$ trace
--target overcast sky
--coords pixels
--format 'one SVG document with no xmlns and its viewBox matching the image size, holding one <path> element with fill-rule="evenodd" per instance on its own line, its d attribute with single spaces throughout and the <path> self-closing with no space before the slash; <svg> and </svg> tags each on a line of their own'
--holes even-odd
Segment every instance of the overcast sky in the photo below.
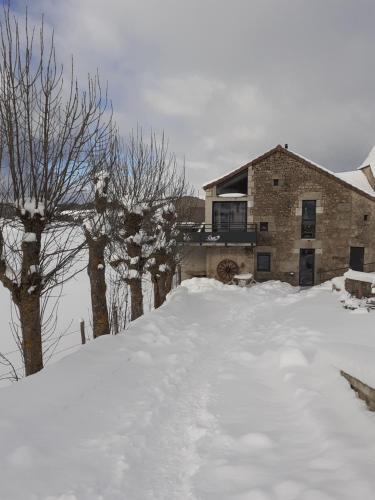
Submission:
<svg viewBox="0 0 375 500">
<path fill-rule="evenodd" d="M 196 187 L 248 161 L 279 143 L 288 143 L 291 149 L 335 171 L 352 169 L 361 164 L 375 140 L 375 0 L 29 0 L 30 15 L 38 17 L 43 11 L 48 25 L 54 26 L 60 58 L 64 59 L 73 54 L 80 73 L 94 72 L 98 68 L 103 79 L 108 80 L 110 93 L 121 130 L 124 135 L 139 122 L 145 129 L 165 130 L 170 139 L 170 146 L 181 158 L 185 156 L 189 179 Z M 26 4 L 21 0 L 11 3 L 19 11 Z"/>
</svg>

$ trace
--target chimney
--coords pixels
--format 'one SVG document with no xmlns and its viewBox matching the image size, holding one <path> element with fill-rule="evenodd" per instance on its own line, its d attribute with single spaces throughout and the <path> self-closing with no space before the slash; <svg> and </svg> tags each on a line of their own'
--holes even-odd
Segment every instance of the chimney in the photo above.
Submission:
<svg viewBox="0 0 375 500">
<path fill-rule="evenodd" d="M 284 148 L 285 146 L 285 149 L 289 150 L 288 149 L 288 144 L 285 144 Z"/>
</svg>

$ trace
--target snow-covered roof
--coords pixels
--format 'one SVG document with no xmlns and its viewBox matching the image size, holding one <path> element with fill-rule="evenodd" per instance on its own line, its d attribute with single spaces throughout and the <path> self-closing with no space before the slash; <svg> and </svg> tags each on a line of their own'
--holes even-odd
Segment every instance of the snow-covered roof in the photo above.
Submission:
<svg viewBox="0 0 375 500">
<path fill-rule="evenodd" d="M 362 163 L 358 168 L 358 170 L 359 170 L 367 166 L 370 166 L 372 173 L 375 177 L 375 147 L 374 145 L 365 159 Z"/>
<path fill-rule="evenodd" d="M 311 160 L 293 151 L 288 150 L 296 156 L 325 172 L 338 178 L 346 183 L 367 194 L 375 198 L 375 192 L 368 181 L 364 173 L 359 170 L 352 171 L 338 172 L 334 172 Z M 375 150 L 374 152 L 374 167 L 375 165 Z"/>
<path fill-rule="evenodd" d="M 333 172 L 319 164 L 313 161 L 306 157 L 305 157 L 298 153 L 292 150 L 288 149 L 287 151 L 298 157 L 306 162 L 307 162 L 323 171 L 332 175 L 335 172 Z"/>
<path fill-rule="evenodd" d="M 336 176 L 360 190 L 366 192 L 370 195 L 374 196 L 374 191 L 369 183 L 367 178 L 361 170 L 357 170 L 355 171 L 351 171 L 341 172 L 335 173 Z"/>
<path fill-rule="evenodd" d="M 264 158 L 273 153 L 281 150 L 298 158 L 336 178 L 348 185 L 357 189 L 358 190 L 375 199 L 375 193 L 368 181 L 366 176 L 360 169 L 369 164 L 368 160 L 373 163 L 374 167 L 373 173 L 375 177 L 375 145 L 368 157 L 359 169 L 355 171 L 339 172 L 334 172 L 292 150 L 283 148 L 283 147 L 279 145 L 243 166 L 233 170 L 218 178 L 205 184 L 202 188 L 206 189 L 211 186 L 231 177 L 231 176 L 241 172 L 251 165 L 260 161 Z"/>
<path fill-rule="evenodd" d="M 247 164 L 240 167 L 236 167 L 236 168 L 229 171 L 221 176 L 211 180 L 207 182 L 203 185 L 203 189 L 205 189 L 224 180 L 242 172 L 243 171 L 251 164 L 251 162 Z"/>
<path fill-rule="evenodd" d="M 334 172 L 310 160 L 295 152 L 293 154 L 310 163 L 322 170 L 328 173 L 337 177 L 346 183 L 362 191 L 371 196 L 375 197 L 375 192 L 371 186 L 365 174 L 361 170 L 338 172 Z M 373 149 L 374 165 L 375 167 L 375 146 Z M 361 169 L 362 168 L 367 165 L 362 165 Z"/>
</svg>

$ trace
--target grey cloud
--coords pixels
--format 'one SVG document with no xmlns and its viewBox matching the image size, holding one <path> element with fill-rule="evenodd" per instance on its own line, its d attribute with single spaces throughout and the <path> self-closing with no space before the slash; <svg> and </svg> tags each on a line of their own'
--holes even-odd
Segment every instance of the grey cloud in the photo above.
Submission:
<svg viewBox="0 0 375 500">
<path fill-rule="evenodd" d="M 370 0 L 232 0 L 94 0 L 34 0 L 29 7 L 34 17 L 44 10 L 48 24 L 55 27 L 60 52 L 66 57 L 73 52 L 82 75 L 97 68 L 108 82 L 118 119 L 124 133 L 138 122 L 158 130 L 165 129 L 173 149 L 181 156 L 185 155 L 190 180 L 197 186 L 245 162 L 278 143 L 288 142 L 292 149 L 334 170 L 350 169 L 360 164 L 375 141 L 375 72 L 372 64 L 375 41 L 375 2 Z"/>
</svg>

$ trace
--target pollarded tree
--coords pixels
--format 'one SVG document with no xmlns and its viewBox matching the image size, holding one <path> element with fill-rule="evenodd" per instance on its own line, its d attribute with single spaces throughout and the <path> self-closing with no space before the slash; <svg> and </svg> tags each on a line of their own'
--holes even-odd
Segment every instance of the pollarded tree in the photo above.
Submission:
<svg viewBox="0 0 375 500">
<path fill-rule="evenodd" d="M 152 219 L 152 226 L 154 233 L 154 243 L 150 249 L 149 256 L 146 266 L 150 274 L 153 287 L 154 297 L 154 307 L 158 309 L 165 301 L 167 294 L 171 291 L 173 278 L 175 274 L 178 261 L 178 254 L 176 238 L 178 233 L 177 226 L 177 217 L 174 203 L 170 200 L 168 203 L 162 204 L 155 210 Z"/>
<path fill-rule="evenodd" d="M 27 17 L 20 23 L 5 6 L 0 23 L 0 115 L 1 167 L 9 185 L 1 201 L 13 207 L 12 228 L 5 222 L 0 233 L 0 280 L 10 292 L 19 314 L 22 337 L 22 347 L 26 376 L 39 371 L 43 366 L 41 310 L 41 297 L 66 278 L 66 273 L 82 244 L 73 237 L 69 224 L 60 220 L 59 206 L 80 201 L 87 178 L 87 162 L 98 141 L 107 133 L 108 124 L 103 120 L 107 106 L 107 97 L 102 92 L 98 77 L 89 78 L 87 88 L 81 93 L 72 66 L 67 75 L 57 62 L 53 37 L 47 37 L 42 24 L 37 28 L 29 26 Z M 22 237 L 14 237 L 15 232 Z"/>
<path fill-rule="evenodd" d="M 112 198 L 114 209 L 111 213 L 112 239 L 111 237 L 110 263 L 117 273 L 121 281 L 129 287 L 131 300 L 131 317 L 132 321 L 143 315 L 143 298 L 142 281 L 143 271 L 146 260 L 144 256 L 144 246 L 151 243 L 147 229 L 150 213 L 150 207 L 146 199 L 152 192 L 151 188 L 153 180 L 150 175 L 149 164 L 150 150 L 143 140 L 140 132 L 136 135 L 132 134 L 123 149 L 121 159 L 116 168 L 111 188 Z"/>
<path fill-rule="evenodd" d="M 159 141 L 153 133 L 148 141 L 144 141 L 142 131 L 138 130 L 131 134 L 125 145 L 123 157 L 123 162 L 117 170 L 113 184 L 115 202 L 119 207 L 119 215 L 113 236 L 112 264 L 118 271 L 130 288 L 131 302 L 131 320 L 135 319 L 143 314 L 143 297 L 142 280 L 150 265 L 150 258 L 159 234 L 155 218 L 155 214 L 158 208 L 168 202 L 176 192 L 176 185 L 180 187 L 181 181 L 185 177 L 178 167 L 175 156 L 168 151 L 168 145 L 163 134 Z"/>
<path fill-rule="evenodd" d="M 90 282 L 91 301 L 93 324 L 93 334 L 94 338 L 110 333 L 110 326 L 107 301 L 106 266 L 106 249 L 110 241 L 110 211 L 112 207 L 109 189 L 112 173 L 118 160 L 118 145 L 117 132 L 110 126 L 108 133 L 92 152 L 88 161 L 93 188 L 89 199 L 93 205 L 83 222 L 83 227 L 89 255 L 87 270 Z"/>
</svg>

